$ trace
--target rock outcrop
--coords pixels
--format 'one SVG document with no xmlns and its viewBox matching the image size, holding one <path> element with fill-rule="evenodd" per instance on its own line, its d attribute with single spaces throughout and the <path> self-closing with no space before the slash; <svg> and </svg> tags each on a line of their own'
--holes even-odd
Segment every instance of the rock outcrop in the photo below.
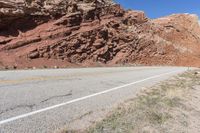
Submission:
<svg viewBox="0 0 200 133">
<path fill-rule="evenodd" d="M 57 0 L 0 0 L 0 66 L 4 68 L 48 67 L 89 66 L 94 66 L 105 65 L 112 66 L 118 64 L 167 65 L 191 65 L 196 66 L 200 65 L 200 37 L 200 29 L 197 16 L 188 14 L 178 14 L 154 20 L 148 19 L 142 11 L 125 10 L 110 0 L 100 1 L 96 7 L 94 0 L 79 0 L 75 1 Z"/>
<path fill-rule="evenodd" d="M 179 57 L 179 58 L 175 64 L 186 66 L 199 66 L 200 43 L 200 28 L 198 16 L 193 14 L 175 14 L 173 15 L 161 18 L 154 20 L 153 21 L 158 28 L 155 30 L 159 36 L 166 40 L 166 41 L 171 43 L 178 52 L 177 54 Z"/>
</svg>

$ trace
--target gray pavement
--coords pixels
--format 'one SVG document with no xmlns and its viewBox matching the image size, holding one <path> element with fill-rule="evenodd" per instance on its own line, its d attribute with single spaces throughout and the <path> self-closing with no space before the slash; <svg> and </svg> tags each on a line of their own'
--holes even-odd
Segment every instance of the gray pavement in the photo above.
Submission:
<svg viewBox="0 0 200 133">
<path fill-rule="evenodd" d="M 185 71 L 187 69 L 183 67 L 117 67 L 115 68 L 91 68 L 69 69 L 36 70 L 5 71 L 0 71 L 0 133 L 46 133 L 58 131 L 63 128 L 82 129 L 99 119 L 99 120 L 115 106 L 135 96 L 141 88 L 151 86 L 172 76 Z"/>
</svg>

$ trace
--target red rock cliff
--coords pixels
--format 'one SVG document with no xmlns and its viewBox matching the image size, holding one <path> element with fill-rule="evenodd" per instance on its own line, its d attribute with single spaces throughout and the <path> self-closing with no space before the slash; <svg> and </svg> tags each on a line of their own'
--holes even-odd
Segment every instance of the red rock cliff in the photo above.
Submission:
<svg viewBox="0 0 200 133">
<path fill-rule="evenodd" d="M 148 19 L 143 12 L 130 10 L 126 11 L 118 5 L 112 3 L 112 1 L 99 1 L 98 7 L 93 0 L 89 1 L 80 0 L 67 2 L 63 0 L 55 1 L 40 0 L 30 1 L 19 0 L 17 1 L 0 0 L 0 30 L 0 66 L 3 68 L 50 67 L 56 66 L 60 67 L 77 66 L 94 66 L 105 65 L 112 66 L 118 64 L 132 64 L 155 65 L 189 65 L 196 66 L 200 65 L 199 50 L 200 52 L 199 43 L 200 41 L 199 36 L 200 30 L 197 16 L 186 14 L 178 14 L 154 20 Z"/>
</svg>

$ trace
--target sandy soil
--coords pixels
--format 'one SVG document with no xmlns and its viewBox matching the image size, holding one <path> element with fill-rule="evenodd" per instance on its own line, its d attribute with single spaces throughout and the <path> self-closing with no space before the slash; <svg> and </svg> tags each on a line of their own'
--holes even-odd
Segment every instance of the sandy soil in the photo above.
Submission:
<svg viewBox="0 0 200 133">
<path fill-rule="evenodd" d="M 115 109 L 102 121 L 96 124 L 85 132 L 92 133 L 120 133 L 118 132 L 126 133 L 128 132 L 141 133 L 199 133 L 200 131 L 199 126 L 200 128 L 200 70 L 196 70 L 194 71 L 190 71 L 175 77 L 167 81 L 161 83 L 149 89 L 144 89 L 135 99 L 131 99 L 120 105 Z"/>
</svg>

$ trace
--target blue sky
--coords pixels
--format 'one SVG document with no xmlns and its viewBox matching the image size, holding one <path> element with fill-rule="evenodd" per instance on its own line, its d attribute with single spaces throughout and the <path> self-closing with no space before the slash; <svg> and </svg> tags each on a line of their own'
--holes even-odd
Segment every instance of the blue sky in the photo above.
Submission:
<svg viewBox="0 0 200 133">
<path fill-rule="evenodd" d="M 115 0 L 116 2 L 121 4 L 124 8 L 129 9 L 141 10 L 145 11 L 146 15 L 150 18 L 156 18 L 169 15 L 175 13 L 187 13 L 198 14 L 196 15 L 200 16 L 200 0 Z"/>
</svg>

